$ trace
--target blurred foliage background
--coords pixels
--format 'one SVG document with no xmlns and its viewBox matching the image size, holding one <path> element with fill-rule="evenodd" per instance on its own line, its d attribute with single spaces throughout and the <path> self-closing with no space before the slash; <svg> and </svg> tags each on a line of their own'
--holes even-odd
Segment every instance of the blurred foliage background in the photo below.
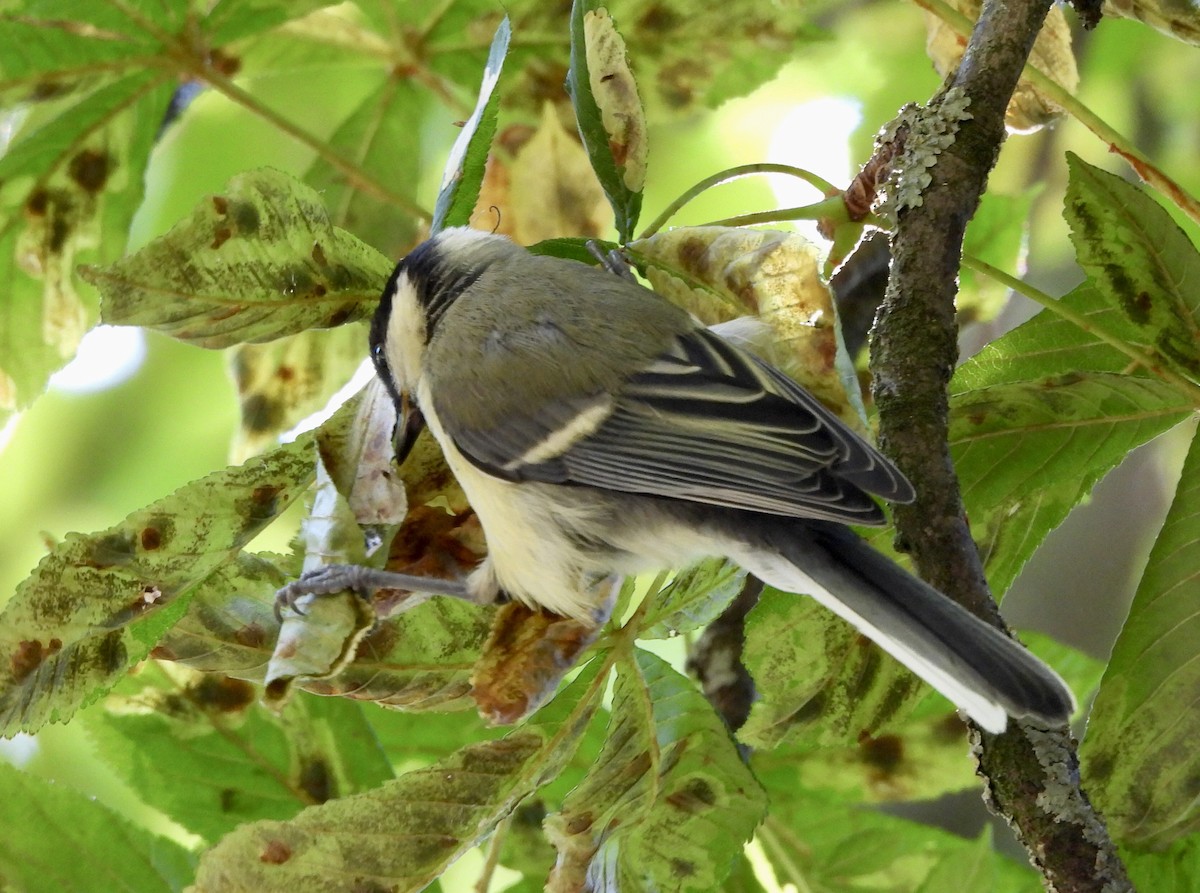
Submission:
<svg viewBox="0 0 1200 893">
<path fill-rule="evenodd" d="M 32 569 L 47 546 L 71 530 L 97 530 L 228 461 L 238 418 L 237 400 L 225 356 L 146 333 L 143 358 L 128 377 L 101 389 L 58 384 L 4 429 L 0 462 L 0 604 Z M 728 75 L 707 102 L 651 106 L 651 168 L 644 201 L 647 219 L 702 177 L 732 165 L 770 160 L 805 167 L 842 186 L 870 155 L 873 135 L 906 102 L 924 102 L 941 83 L 925 53 L 925 13 L 914 5 L 870 2 L 832 5 L 818 12 L 781 71 L 743 96 L 739 77 Z M 1171 435 L 1135 454 L 1053 535 L 1014 587 L 1005 611 L 1018 627 L 1041 628 L 1102 659 L 1119 627 L 1132 586 L 1161 517 L 1182 457 Z M 1194 192 L 1200 191 L 1200 167 L 1195 164 L 1200 124 L 1186 95 L 1200 79 L 1200 54 L 1129 20 L 1106 20 L 1095 33 L 1075 32 L 1081 100 Z M 299 176 L 313 163 L 313 152 L 268 122 L 210 90 L 201 92 L 181 118 L 165 131 L 151 159 L 146 200 L 134 223 L 130 251 L 161 234 L 237 172 L 267 164 Z M 1034 134 L 1009 138 L 991 181 L 991 193 L 1031 197 L 1029 216 L 1006 223 L 1025 226 L 1025 279 L 1054 296 L 1081 281 L 1060 209 L 1066 174 L 1060 160 L 1065 149 L 1126 176 L 1126 167 L 1089 132 L 1070 118 Z M 290 69 L 237 79 L 257 99 L 314 136 L 326 138 L 378 83 L 377 60 L 366 58 L 317 82 Z M 815 191 L 797 192 L 793 183 L 751 178 L 713 190 L 686 207 L 673 224 L 701 223 L 739 213 L 816 200 Z M 42 748 L 27 767 L 119 801 L 119 786 L 72 743 L 78 729 L 53 726 L 41 733 Z M 419 203 L 432 208 L 444 159 L 473 98 L 462 92 L 446 107 L 428 107 L 419 139 L 419 162 Z M 963 331 L 964 349 L 970 351 L 1033 313 L 1033 306 L 1018 297 L 997 319 Z M 501 129 L 531 123 L 537 114 L 532 95 L 502 111 Z M 94 370 L 140 349 L 133 341 L 101 350 Z M 236 152 L 223 149 L 230 133 L 237 133 Z M 640 77 L 637 47 L 631 44 L 631 63 Z M 618 22 L 629 4 L 612 3 Z M 6 746 L 15 757 L 28 752 L 19 744 Z M 547 18 L 564 10 L 547 4 Z"/>
</svg>

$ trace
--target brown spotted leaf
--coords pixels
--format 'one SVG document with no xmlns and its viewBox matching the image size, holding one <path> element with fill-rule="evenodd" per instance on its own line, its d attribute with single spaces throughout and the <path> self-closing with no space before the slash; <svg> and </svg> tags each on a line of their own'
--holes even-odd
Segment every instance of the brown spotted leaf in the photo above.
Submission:
<svg viewBox="0 0 1200 893">
<path fill-rule="evenodd" d="M 1200 684 L 1200 662 L 1197 658 L 1197 644 L 1200 640 L 1200 615 L 1197 611 L 1197 580 L 1200 575 L 1200 441 L 1193 439 L 1171 506 L 1113 651 L 1091 714 L 1081 753 L 1090 779 L 1089 792 L 1121 839 L 1155 851 L 1178 839 L 1195 835 L 1200 823 L 1197 801 L 1200 755 L 1195 745 L 1200 719 L 1194 707 Z"/>
<path fill-rule="evenodd" d="M 504 739 L 468 747 L 426 769 L 412 771 L 378 789 L 309 808 L 289 822 L 260 821 L 241 826 L 203 855 L 195 883 L 197 893 L 244 891 L 291 893 L 300 889 L 314 893 L 368 889 L 418 892 L 434 880 L 446 867 L 482 839 L 530 791 L 549 742 L 534 730 L 521 729 Z M 371 887 L 361 886 L 369 878 Z"/>
<path fill-rule="evenodd" d="M 595 684 L 594 673 L 584 673 L 531 721 L 502 739 L 468 746 L 427 768 L 411 771 L 377 789 L 310 808 L 289 822 L 262 821 L 241 826 L 202 857 L 196 881 L 197 893 L 244 891 L 285 893 L 385 889 L 396 892 L 424 890 L 452 862 L 485 838 L 520 802 L 558 772 L 573 753 L 597 705 L 602 687 Z"/>
<path fill-rule="evenodd" d="M 838 745 L 853 743 L 863 734 L 876 734 L 887 723 L 907 713 L 924 691 L 919 680 L 866 638 L 811 599 L 766 588 L 747 620 L 743 660 L 754 678 L 759 697 L 751 709 L 750 717 L 739 733 L 740 740 L 755 747 L 771 748 L 788 737 L 803 736 L 804 741 Z M 945 702 L 944 714 L 952 717 L 954 709 Z"/>
<path fill-rule="evenodd" d="M 928 800 L 978 785 L 966 747 L 967 727 L 940 695 L 927 688 L 912 710 L 881 727 L 854 733 L 853 727 L 840 745 L 816 744 L 811 736 L 795 735 L 780 747 L 756 750 L 753 764 L 757 773 L 791 772 L 791 784 L 812 791 L 834 792 L 853 801 L 882 802 Z M 1094 690 L 1104 667 L 1103 663 L 1042 635 L 1022 632 L 1021 637 L 1036 655 L 1061 672 L 1071 689 L 1083 695 Z"/>
<path fill-rule="evenodd" d="M 110 324 L 147 326 L 180 339 L 211 348 L 268 341 L 312 328 L 327 328 L 366 318 L 372 313 L 394 263 L 330 222 L 320 194 L 284 173 L 264 168 L 235 176 L 222 193 L 205 198 L 185 221 L 138 251 L 106 267 L 88 267 L 82 272 L 103 295 L 102 316 Z"/>
<path fill-rule="evenodd" d="M 5 295 L 0 304 L 0 416 L 29 404 L 42 391 L 50 374 L 73 356 L 81 336 L 97 321 L 95 293 L 81 282 L 75 270 L 78 263 L 106 263 L 117 259 L 125 249 L 128 226 L 143 196 L 143 178 L 149 153 L 171 94 L 171 85 L 161 73 L 139 71 L 101 85 L 57 118 L 40 108 L 32 110 L 0 161 L 0 281 L 4 281 Z"/>
<path fill-rule="evenodd" d="M 1068 152 L 1069 181 L 1064 210 L 1080 265 L 1088 272 L 1100 292 L 1132 322 L 1162 360 L 1194 379 L 1200 379 L 1200 295 L 1195 286 L 1200 280 L 1200 254 L 1187 235 L 1150 195 L 1119 177 L 1083 162 L 1078 156 Z"/>
<path fill-rule="evenodd" d="M 861 401 L 856 374 L 840 340 L 836 313 L 828 286 L 821 278 L 819 248 L 798 234 L 724 227 L 682 227 L 631 243 L 630 248 L 639 261 L 644 261 L 648 278 L 656 291 L 710 325 L 719 324 L 718 332 L 763 357 L 792 376 L 849 424 L 863 430 Z"/>
<path fill-rule="evenodd" d="M 283 433 L 290 430 L 307 417 L 323 409 L 336 392 L 348 382 L 366 357 L 367 339 L 363 326 L 351 325 L 331 330 L 310 330 L 266 344 L 243 344 L 231 354 L 231 364 L 240 403 L 241 421 L 233 448 L 234 461 L 240 461 L 274 445 Z"/>
<path fill-rule="evenodd" d="M 291 818 L 305 806 L 375 787 L 394 776 L 390 765 L 371 732 L 363 711 L 376 709 L 336 698 L 296 697 L 278 711 L 263 706 L 257 685 L 217 674 L 202 674 L 178 665 L 150 661 L 125 678 L 105 700 L 101 709 L 87 711 L 81 718 L 98 755 L 148 803 L 211 843 L 244 821 Z M 214 778 L 213 767 L 220 765 L 219 778 Z"/>
<path fill-rule="evenodd" d="M 630 239 L 640 213 L 648 153 L 646 119 L 627 58 L 625 44 L 608 10 L 595 0 L 574 0 L 570 16 L 571 57 L 567 83 L 583 143 L 594 171 L 613 209 L 617 231 L 622 241 Z"/>
<path fill-rule="evenodd" d="M 406 484 L 412 479 L 418 484 L 425 479 L 419 462 L 412 468 L 407 460 L 402 468 L 395 466 L 393 436 L 396 420 L 396 408 L 381 380 L 373 376 L 364 388 L 345 403 L 329 421 L 318 429 L 316 436 L 322 463 L 359 524 L 384 527 L 401 523 L 407 515 L 409 500 Z M 436 497 L 430 496 L 413 502 L 420 506 Z M 463 508 L 465 504 L 451 500 L 451 504 Z M 423 496 L 419 487 L 413 486 L 414 491 Z M 445 479 L 451 479 L 447 470 Z M 439 490 L 436 495 L 445 495 Z"/>
<path fill-rule="evenodd" d="M 313 469 L 313 447 L 308 440 L 292 444 L 243 465 L 217 471 L 134 513 L 112 528 L 92 535 L 71 534 L 50 552 L 19 588 L 0 617 L 0 734 L 35 730 L 48 721 L 63 721 L 115 682 L 128 667 L 145 656 L 185 608 L 192 589 L 229 561 L 308 486 Z"/>
<path fill-rule="evenodd" d="M 518 603 L 509 603 L 496 611 L 491 632 L 473 672 L 471 694 L 481 714 L 492 724 L 512 724 L 537 709 L 554 694 L 563 678 L 574 666 L 580 655 L 597 637 L 600 628 L 573 619 L 533 610 Z"/>
<path fill-rule="evenodd" d="M 951 404 L 950 444 L 975 538 L 985 562 L 989 580 L 997 593 L 1004 593 L 1034 549 L 1094 487 L 1097 482 L 1137 447 L 1195 413 L 1191 399 L 1158 379 L 1113 373 L 1070 373 L 955 393 Z"/>
<path fill-rule="evenodd" d="M 343 695 L 411 709 L 454 709 L 466 706 L 471 670 L 488 633 L 492 611 L 442 598 L 406 609 L 407 595 L 381 591 L 370 604 L 352 593 L 316 598 L 305 596 L 300 605 L 304 615 L 285 610 L 282 630 L 273 613 L 275 592 L 284 581 L 283 573 L 261 557 L 245 556 L 198 587 L 188 612 L 155 649 L 155 656 L 182 662 L 195 668 L 266 683 L 271 700 L 282 700 L 294 685 L 326 695 Z M 476 561 L 483 544 L 473 515 L 453 516 L 442 510 L 420 506 L 408 515 L 391 545 L 388 567 L 406 573 L 441 576 L 463 576 Z M 314 503 L 302 527 L 306 569 L 325 563 L 363 563 L 365 536 L 346 499 L 323 470 Z M 330 441 L 320 451 L 344 466 L 348 458 Z M 387 619 L 376 622 L 377 612 Z"/>
<path fill-rule="evenodd" d="M 0 303 L 0 416 L 29 404 L 44 387 L 49 375 L 73 356 L 81 335 L 97 321 L 96 295 L 80 278 L 77 264 L 110 264 L 124 253 L 132 219 L 143 199 L 148 158 L 173 108 L 173 97 L 181 82 L 195 77 L 193 66 L 200 58 L 231 71 L 239 63 L 222 44 L 269 29 L 320 4 L 320 0 L 207 4 L 203 10 L 181 0 L 137 4 L 60 0 L 49 3 L 6 4 L 0 15 L 0 102 L 9 114 L 0 165 L 0 277 L 7 295 Z M 180 51 L 185 45 L 196 58 L 187 60 Z"/>
<path fill-rule="evenodd" d="M 1164 33 L 1193 45 L 1200 45 L 1200 11 L 1194 3 L 1177 0 L 1106 0 L 1103 11 L 1105 15 L 1117 15 L 1138 20 Z"/>
<path fill-rule="evenodd" d="M 511 161 L 500 162 L 493 150 L 483 188 L 471 224 L 482 229 L 491 229 L 496 222 L 496 209 L 500 208 L 499 229 L 522 245 L 530 245 L 547 239 L 570 236 L 596 239 L 612 227 L 612 214 L 577 136 L 565 130 L 553 106 L 546 103 L 539 126 L 516 148 Z M 509 135 L 519 137 L 514 127 Z"/>
<path fill-rule="evenodd" d="M 619 889 L 716 891 L 766 812 L 766 795 L 743 761 L 722 722 L 691 682 L 651 653 L 638 649 L 618 664 L 608 736 L 591 773 L 565 798 L 561 810 L 546 821 L 547 832 L 560 854 L 546 890 L 561 891 L 584 889 L 584 880 L 606 879 L 591 889 Z"/>
<path fill-rule="evenodd" d="M 301 679 L 333 677 L 352 660 L 358 645 L 376 621 L 375 609 L 359 595 L 347 589 L 341 592 L 317 595 L 303 594 L 282 611 L 283 620 L 266 675 L 266 696 L 270 704 L 279 704 L 289 696 L 293 683 Z M 366 558 L 365 539 L 347 500 L 331 478 L 322 461 L 318 459 L 315 489 L 311 506 L 301 525 L 299 543 L 304 551 L 303 571 L 307 573 L 328 565 L 362 564 Z"/>
<path fill-rule="evenodd" d="M 1030 63 L 1072 94 L 1078 86 L 1079 76 L 1072 47 L 1071 30 L 1061 6 L 1052 5 L 1030 55 Z M 1020 133 L 1031 133 L 1063 116 L 1065 110 L 1026 79 L 1021 79 L 1006 109 L 1006 125 L 1010 130 Z M 944 77 L 959 65 L 967 40 L 951 25 L 933 13 L 926 13 L 928 34 L 926 50 L 939 74 Z M 979 17 L 982 0 L 951 0 L 952 7 L 974 21 Z"/>
<path fill-rule="evenodd" d="M 490 630 L 492 612 L 449 599 L 433 599 L 408 612 L 381 620 L 359 641 L 352 659 L 333 678 L 308 678 L 297 681 L 300 688 L 324 695 L 340 695 L 410 710 L 463 710 L 472 706 L 470 695 L 472 670 Z M 199 585 L 183 617 L 166 633 L 152 654 L 156 657 L 177 661 L 193 668 L 262 683 L 280 631 L 273 612 L 275 590 L 286 580 L 273 564 L 258 556 L 243 554 Z"/>
</svg>

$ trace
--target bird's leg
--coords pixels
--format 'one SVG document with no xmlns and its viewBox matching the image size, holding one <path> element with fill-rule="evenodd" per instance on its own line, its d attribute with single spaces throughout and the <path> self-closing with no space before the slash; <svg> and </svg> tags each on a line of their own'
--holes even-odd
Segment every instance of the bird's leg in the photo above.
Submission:
<svg viewBox="0 0 1200 893">
<path fill-rule="evenodd" d="M 446 596 L 477 604 L 491 603 L 495 599 L 491 593 L 475 591 L 464 579 L 453 580 L 404 574 L 357 565 L 328 564 L 311 570 L 276 591 L 274 611 L 276 618 L 281 619 L 282 609 L 287 608 L 302 615 L 296 602 L 305 595 L 326 596 L 349 590 L 368 600 L 375 591 L 384 589 L 405 591 L 414 594 L 412 600 L 406 599 L 405 609 L 413 607 L 433 595 Z"/>
</svg>

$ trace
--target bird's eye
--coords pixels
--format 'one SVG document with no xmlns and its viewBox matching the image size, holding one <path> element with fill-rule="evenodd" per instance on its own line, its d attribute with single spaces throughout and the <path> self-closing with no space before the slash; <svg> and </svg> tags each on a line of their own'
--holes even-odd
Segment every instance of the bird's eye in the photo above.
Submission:
<svg viewBox="0 0 1200 893">
<path fill-rule="evenodd" d="M 389 369 L 389 366 L 384 349 L 384 345 L 381 343 L 373 344 L 370 351 L 372 361 L 382 378 Z"/>
</svg>

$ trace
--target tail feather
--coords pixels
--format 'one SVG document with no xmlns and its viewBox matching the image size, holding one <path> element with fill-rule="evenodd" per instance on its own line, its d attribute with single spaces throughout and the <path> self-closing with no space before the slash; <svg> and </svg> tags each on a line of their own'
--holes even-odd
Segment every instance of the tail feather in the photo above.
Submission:
<svg viewBox="0 0 1200 893">
<path fill-rule="evenodd" d="M 803 522 L 792 526 L 775 523 L 763 529 L 761 542 L 749 546 L 744 554 L 732 556 L 752 573 L 778 589 L 810 595 L 864 633 L 955 704 L 983 728 L 997 734 L 1005 729 L 1008 716 L 1031 717 L 1052 725 L 1066 723 L 1076 705 L 1069 688 L 1053 670 L 1019 644 L 877 552 L 846 527 L 825 522 Z"/>
</svg>

